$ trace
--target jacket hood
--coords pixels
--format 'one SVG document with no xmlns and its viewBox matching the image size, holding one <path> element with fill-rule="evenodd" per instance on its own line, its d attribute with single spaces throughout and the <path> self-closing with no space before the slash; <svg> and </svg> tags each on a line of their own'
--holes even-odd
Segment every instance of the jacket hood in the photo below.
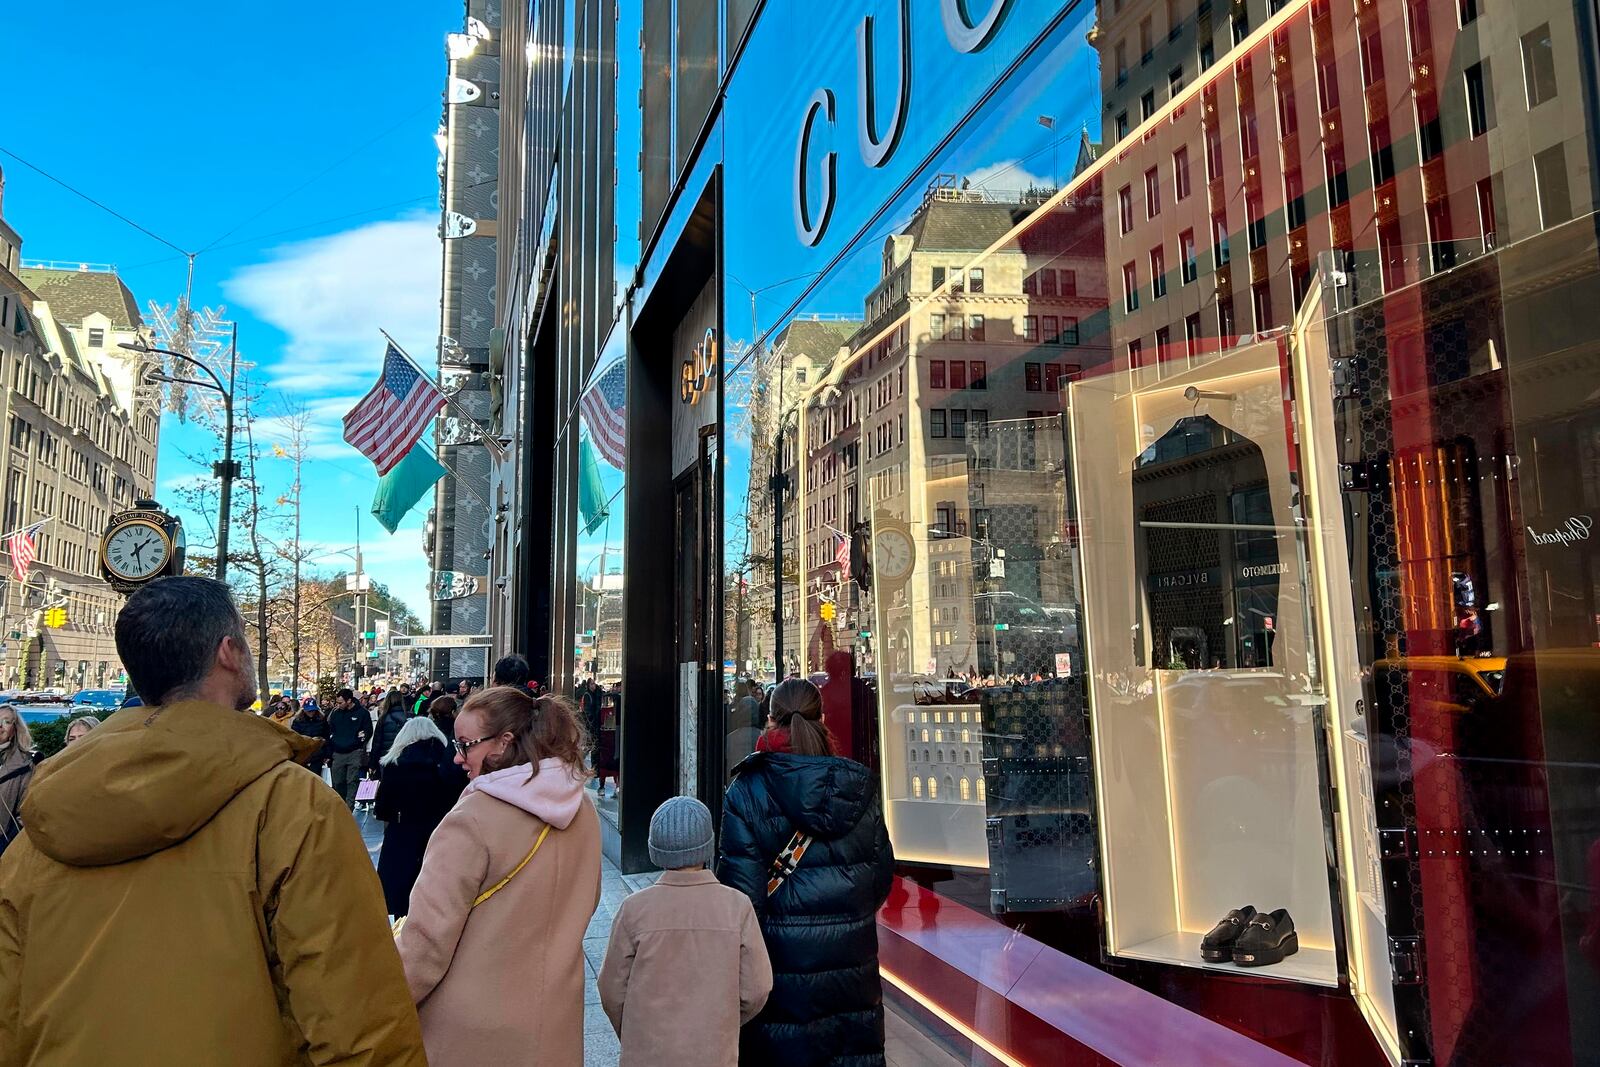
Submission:
<svg viewBox="0 0 1600 1067">
<path fill-rule="evenodd" d="M 467 786 L 465 793 L 481 792 L 534 815 L 558 830 L 565 829 L 575 818 L 584 800 L 582 772 L 551 756 L 538 762 L 539 772 L 529 781 L 529 765 L 517 765 L 479 776 Z"/>
<path fill-rule="evenodd" d="M 28 836 L 45 856 L 71 866 L 100 866 L 128 861 L 169 848 L 191 836 L 247 786 L 282 763 L 304 759 L 321 745 L 266 719 L 198 701 L 186 701 L 159 708 L 123 708 L 77 744 L 44 762 L 37 770 L 22 808 Z"/>
<path fill-rule="evenodd" d="M 809 756 L 775 752 L 757 752 L 740 764 L 739 772 L 752 771 L 763 776 L 766 787 L 795 826 L 820 839 L 830 840 L 843 837 L 859 823 L 874 798 L 874 787 L 868 769 L 860 763 L 837 756 Z"/>
</svg>

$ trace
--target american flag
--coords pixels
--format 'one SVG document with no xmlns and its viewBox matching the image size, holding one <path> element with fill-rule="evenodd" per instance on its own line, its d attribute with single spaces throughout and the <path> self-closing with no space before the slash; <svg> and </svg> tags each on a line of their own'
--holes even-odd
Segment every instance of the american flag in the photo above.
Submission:
<svg viewBox="0 0 1600 1067">
<path fill-rule="evenodd" d="M 413 446 L 431 419 L 445 406 L 445 397 L 433 382 L 418 371 L 391 342 L 387 349 L 381 377 L 371 391 L 344 418 L 344 439 L 373 461 L 379 475 L 387 474 Z"/>
<path fill-rule="evenodd" d="M 849 573 L 851 558 L 851 541 L 842 531 L 830 528 L 836 541 L 836 550 L 834 561 L 844 573 Z"/>
<path fill-rule="evenodd" d="M 11 560 L 12 575 L 18 582 L 25 582 L 30 567 L 37 558 L 37 536 L 46 522 L 42 521 L 11 533 L 7 538 L 7 545 Z"/>
<path fill-rule="evenodd" d="M 587 424 L 594 446 L 608 463 L 619 470 L 624 469 L 626 453 L 626 373 L 624 361 L 618 360 L 600 376 L 598 380 L 585 394 L 580 403 L 582 421 Z"/>
</svg>

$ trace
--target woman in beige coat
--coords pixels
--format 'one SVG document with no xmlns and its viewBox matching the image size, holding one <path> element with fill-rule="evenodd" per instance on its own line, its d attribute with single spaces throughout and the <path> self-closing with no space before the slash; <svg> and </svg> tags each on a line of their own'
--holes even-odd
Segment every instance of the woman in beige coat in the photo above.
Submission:
<svg viewBox="0 0 1600 1067">
<path fill-rule="evenodd" d="M 433 1067 L 497 1064 L 582 1065 L 584 1027 L 582 938 L 599 900 L 601 859 L 598 819 L 583 794 L 585 738 L 570 703 L 553 696 L 535 699 L 518 689 L 498 686 L 473 695 L 454 722 L 456 760 L 470 776 L 468 788 L 431 837 L 397 944 L 421 1021 L 428 1058 Z"/>
</svg>

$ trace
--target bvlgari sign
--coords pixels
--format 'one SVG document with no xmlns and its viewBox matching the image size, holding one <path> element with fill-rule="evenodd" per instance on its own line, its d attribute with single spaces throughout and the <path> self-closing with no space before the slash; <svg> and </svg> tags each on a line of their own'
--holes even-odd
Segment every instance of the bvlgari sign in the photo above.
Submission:
<svg viewBox="0 0 1600 1067">
<path fill-rule="evenodd" d="M 869 168 L 880 168 L 891 160 L 904 132 L 912 96 L 912 47 L 911 0 L 898 0 L 899 60 L 892 105 L 888 110 L 888 129 L 878 128 L 879 97 L 874 49 L 877 19 L 865 15 L 857 30 L 858 146 L 863 161 Z M 819 121 L 833 127 L 836 120 L 836 99 L 832 87 L 820 87 L 805 105 L 797 143 L 793 190 L 794 212 L 798 236 L 806 246 L 816 246 L 825 234 L 837 200 L 838 153 L 830 149 L 820 158 L 820 204 L 815 214 L 811 209 L 811 172 L 815 166 L 812 144 Z M 946 39 L 957 53 L 975 54 L 992 40 L 1013 7 L 1013 0 L 990 0 L 985 14 L 975 18 L 972 13 L 979 0 L 938 0 Z"/>
<path fill-rule="evenodd" d="M 1579 542 L 1590 541 L 1594 522 L 1591 515 L 1577 515 L 1553 522 L 1527 526 L 1527 531 L 1531 540 L 1534 545 L 1568 548 Z"/>
</svg>

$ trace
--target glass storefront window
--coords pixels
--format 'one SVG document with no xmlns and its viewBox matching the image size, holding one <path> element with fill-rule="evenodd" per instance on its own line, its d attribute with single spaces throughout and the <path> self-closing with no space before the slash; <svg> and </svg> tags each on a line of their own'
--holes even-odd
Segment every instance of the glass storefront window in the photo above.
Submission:
<svg viewBox="0 0 1600 1067">
<path fill-rule="evenodd" d="M 1279 1016 L 1227 1022 L 1306 1062 L 1579 1063 L 1600 1032 L 1582 1006 L 1600 992 L 1595 826 L 1600 818 L 1600 732 L 1584 714 L 1600 686 L 1600 571 L 1591 529 L 1600 509 L 1600 337 L 1591 25 L 1560 5 L 1254 3 L 1220 6 L 1132 1 L 1068 8 L 992 94 L 898 185 L 851 166 L 848 125 L 833 131 L 835 227 L 860 227 L 811 255 L 741 183 L 741 169 L 786 152 L 736 73 L 729 95 L 725 305 L 740 334 L 724 351 L 729 444 L 723 462 L 723 664 L 735 675 L 725 714 L 752 744 L 766 687 L 788 675 L 815 679 L 840 750 L 876 768 L 903 876 L 958 904 L 1120 975 L 1200 1012 L 1214 1005 L 1206 983 L 1247 976 L 1273 984 Z M 1295 953 L 1257 968 L 1201 959 L 1199 940 L 1229 909 L 1248 904 L 1293 916 Z M 757 63 L 782 57 L 758 21 L 749 43 Z M 934 74 L 914 49 L 913 80 Z"/>
</svg>

